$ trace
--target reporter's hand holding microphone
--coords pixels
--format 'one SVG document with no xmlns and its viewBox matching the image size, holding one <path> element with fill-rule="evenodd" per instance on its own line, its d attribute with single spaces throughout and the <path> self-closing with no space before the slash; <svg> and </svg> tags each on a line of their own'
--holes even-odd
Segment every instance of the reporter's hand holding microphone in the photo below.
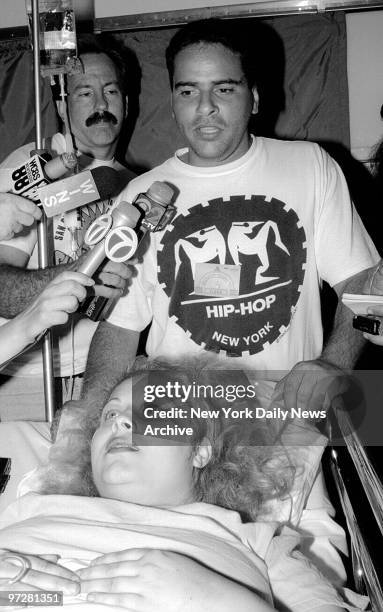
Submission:
<svg viewBox="0 0 383 612">
<path fill-rule="evenodd" d="M 97 296 L 104 296 L 108 298 L 115 298 L 120 296 L 128 278 L 132 275 L 132 267 L 136 261 L 131 259 L 134 254 L 141 239 L 147 231 L 158 231 L 166 225 L 175 213 L 175 208 L 170 204 L 174 192 L 167 184 L 156 181 L 146 194 L 141 194 L 136 198 L 137 207 L 127 202 L 121 202 L 111 213 L 98 218 L 89 228 L 86 241 L 92 248 L 73 264 L 72 268 L 57 275 L 33 301 L 16 317 L 0 328 L 0 365 L 17 355 L 30 344 L 36 341 L 45 330 L 53 326 L 67 323 L 70 314 L 76 311 L 86 298 L 88 288 L 92 288 Z M 97 273 L 105 284 L 97 286 L 91 276 Z"/>
<path fill-rule="evenodd" d="M 77 261 L 75 270 L 104 281 L 105 285 L 101 285 L 95 285 L 95 298 L 81 306 L 80 311 L 93 320 L 99 320 L 109 306 L 108 299 L 120 297 L 128 279 L 132 276 L 132 266 L 136 264 L 138 260 L 132 258 L 136 252 L 139 245 L 147 232 L 154 232 L 162 230 L 170 221 L 174 217 L 176 210 L 172 203 L 175 191 L 166 182 L 155 181 L 145 193 L 138 194 L 133 203 L 122 201 L 114 208 L 112 212 L 98 217 L 89 228 L 85 237 L 85 243 L 92 248 Z M 113 296 L 110 286 L 112 283 L 115 288 Z M 103 286 L 107 292 L 101 292 Z M 103 300 L 99 297 L 108 298 Z M 120 287 L 118 283 L 120 276 Z"/>
<path fill-rule="evenodd" d="M 51 281 L 45 288 L 30 304 L 24 311 L 4 325 L 0 327 L 0 367 L 9 361 L 37 340 L 47 329 L 57 325 L 65 324 L 68 320 L 71 313 L 74 313 L 85 298 L 87 293 L 87 287 L 94 286 L 94 280 L 82 273 L 73 271 L 64 271 Z"/>
</svg>

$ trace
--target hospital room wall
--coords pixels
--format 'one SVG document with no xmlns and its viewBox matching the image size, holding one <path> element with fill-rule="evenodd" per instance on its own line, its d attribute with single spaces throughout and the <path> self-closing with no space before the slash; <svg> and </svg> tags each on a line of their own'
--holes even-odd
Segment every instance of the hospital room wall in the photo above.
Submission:
<svg viewBox="0 0 383 612">
<path fill-rule="evenodd" d="M 363 160 L 369 157 L 371 149 L 378 140 L 383 137 L 383 122 L 380 117 L 380 108 L 383 103 L 383 48 L 381 36 L 383 29 L 383 9 L 371 11 L 350 12 L 346 17 L 347 29 L 349 97 L 351 151 L 356 158 Z M 155 12 L 206 7 L 206 0 L 129 0 L 129 14 L 137 14 L 143 12 Z M 3 29 L 26 25 L 25 0 L 1 0 L 1 20 Z M 94 6 L 96 18 L 110 17 L 126 14 L 127 6 L 126 0 L 95 0 Z M 210 0 L 209 6 L 221 6 L 227 3 L 223 0 Z M 233 0 L 232 5 L 249 4 L 247 0 Z"/>
<path fill-rule="evenodd" d="M 373 11 L 350 12 L 346 15 L 350 122 L 350 133 L 351 151 L 356 159 L 365 160 L 370 156 L 371 149 L 383 135 L 383 122 L 380 117 L 380 108 L 383 103 L 383 46 L 382 42 L 383 22 L 383 9 Z M 158 12 L 164 10 L 200 8 L 206 8 L 206 0 L 129 0 L 129 13 L 134 14 L 144 12 Z M 122 0 L 110 0 L 106 3 L 102 0 L 95 0 L 95 11 L 96 17 L 106 17 L 122 15 L 126 12 L 126 3 Z M 227 3 L 222 0 L 210 0 L 209 6 L 221 6 Z M 230 4 L 234 5 L 249 4 L 248 0 L 235 0 Z"/>
<path fill-rule="evenodd" d="M 383 23 L 383 9 L 378 11 L 350 13 L 346 16 L 349 96 L 350 128 L 351 151 L 357 159 L 364 160 L 368 158 L 371 151 L 371 147 L 383 137 L 383 121 L 380 116 L 380 110 L 383 104 L 383 45 L 382 41 Z"/>
</svg>

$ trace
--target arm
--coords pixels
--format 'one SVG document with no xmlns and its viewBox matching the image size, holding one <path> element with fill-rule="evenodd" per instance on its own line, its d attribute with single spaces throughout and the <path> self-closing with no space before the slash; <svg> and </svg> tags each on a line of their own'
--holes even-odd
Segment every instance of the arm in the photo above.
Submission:
<svg viewBox="0 0 383 612">
<path fill-rule="evenodd" d="M 313 410 L 328 409 L 333 399 L 347 390 L 348 382 L 344 370 L 348 370 L 353 368 L 365 344 L 363 336 L 352 327 L 353 312 L 343 305 L 340 298 L 344 292 L 361 293 L 368 274 L 368 268 L 356 275 L 333 286 L 338 296 L 338 303 L 332 332 L 319 358 L 314 360 L 297 362 L 288 375 L 277 384 L 274 395 L 275 400 L 282 393 L 286 409 L 299 407 L 305 409 Z"/>
<path fill-rule="evenodd" d="M 22 312 L 33 299 L 37 298 L 49 282 L 53 280 L 57 275 L 66 270 L 76 271 L 86 253 L 76 261 L 66 264 L 33 270 L 25 269 L 29 258 L 27 253 L 17 248 L 7 245 L 0 245 L 0 285 L 3 289 L 0 293 L 0 316 L 7 318 L 12 318 Z M 131 268 L 123 263 L 117 263 L 106 260 L 96 275 L 96 280 L 99 284 L 94 287 L 95 294 L 109 298 L 115 298 L 120 297 L 127 281 L 131 275 Z M 131 264 L 136 263 L 133 259 Z"/>
<path fill-rule="evenodd" d="M 139 332 L 118 327 L 110 323 L 101 321 L 93 337 L 89 351 L 87 365 L 84 377 L 82 396 L 83 399 L 93 398 L 100 400 L 107 397 L 110 391 L 121 378 L 131 367 L 136 356 L 139 338 Z"/>
<path fill-rule="evenodd" d="M 378 265 L 370 269 L 368 277 L 361 293 L 369 295 L 383 295 L 383 272 L 382 259 Z M 369 308 L 367 314 L 372 315 L 376 318 L 380 318 L 380 325 L 383 329 L 383 306 L 377 305 Z M 375 335 L 364 333 L 363 337 L 376 345 L 383 346 L 383 336 L 380 331 L 380 335 Z"/>
<path fill-rule="evenodd" d="M 275 608 L 249 589 L 183 555 L 167 551 L 146 549 L 130 549 L 105 555 L 93 561 L 89 567 L 78 572 L 81 580 L 81 592 L 88 593 L 87 601 L 117 606 L 131 610 L 139 609 L 143 612 L 200 612 L 205 609 L 211 612 L 272 612 Z M 329 609 L 322 612 L 333 612 Z"/>
<path fill-rule="evenodd" d="M 68 265 L 54 267 L 49 267 L 43 270 L 25 270 L 29 258 L 28 254 L 15 247 L 4 245 L 0 245 L 0 283 L 2 290 L 0 293 L 0 316 L 7 318 L 13 318 L 24 310 L 30 303 L 34 299 L 40 294 L 49 282 L 55 278 L 55 276 L 69 267 Z"/>
<path fill-rule="evenodd" d="M 53 280 L 35 300 L 20 314 L 4 325 L 0 327 L 0 367 L 9 360 L 15 357 L 24 349 L 35 342 L 41 333 L 52 326 L 66 323 L 71 313 L 76 311 L 80 302 L 86 297 L 86 287 L 95 284 L 92 279 L 80 273 L 66 271 Z"/>
<path fill-rule="evenodd" d="M 93 561 L 89 567 L 78 571 L 81 582 L 81 592 L 88 594 L 86 601 L 146 612 L 199 612 L 206 610 L 213 612 L 277 612 L 280 608 L 269 603 L 260 595 L 246 587 L 182 554 L 162 550 L 140 549 L 130 549 L 104 555 Z M 315 612 L 341 612 L 342 608 L 329 604 L 315 607 Z"/>
<path fill-rule="evenodd" d="M 344 306 L 341 300 L 342 294 L 346 292 L 358 294 L 363 293 L 363 287 L 368 275 L 368 269 L 334 286 L 336 292 L 338 297 L 338 303 L 336 311 L 333 329 L 327 342 L 322 352 L 321 359 L 331 363 L 339 367 L 347 369 L 352 369 L 361 353 L 365 344 L 362 334 L 358 333 L 352 326 L 353 313 L 348 307 Z"/>
</svg>

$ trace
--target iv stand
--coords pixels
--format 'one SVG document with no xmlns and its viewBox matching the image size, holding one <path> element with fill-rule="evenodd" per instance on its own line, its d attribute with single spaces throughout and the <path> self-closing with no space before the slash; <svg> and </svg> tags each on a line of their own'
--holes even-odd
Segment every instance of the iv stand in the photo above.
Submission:
<svg viewBox="0 0 383 612">
<path fill-rule="evenodd" d="M 32 0 L 32 32 L 33 54 L 34 80 L 34 105 L 35 111 L 36 147 L 37 151 L 42 150 L 41 98 L 40 63 L 39 24 L 39 19 L 38 0 Z M 51 331 L 47 330 L 44 335 L 42 342 L 43 374 L 45 405 L 45 417 L 47 422 L 51 423 L 53 419 L 55 410 L 55 399 L 52 338 Z M 44 269 L 49 266 L 47 231 L 47 219 L 43 211 L 42 217 L 37 226 L 38 246 L 38 256 L 39 268 Z"/>
</svg>

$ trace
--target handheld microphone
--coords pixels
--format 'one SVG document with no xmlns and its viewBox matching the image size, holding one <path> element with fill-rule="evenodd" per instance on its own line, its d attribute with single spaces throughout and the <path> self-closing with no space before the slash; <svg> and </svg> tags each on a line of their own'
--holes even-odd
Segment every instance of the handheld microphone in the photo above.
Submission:
<svg viewBox="0 0 383 612">
<path fill-rule="evenodd" d="M 84 240 L 88 245 L 98 243 L 89 254 L 81 265 L 79 271 L 92 275 L 106 257 L 114 261 L 126 261 L 132 257 L 148 231 L 161 231 L 169 223 L 176 213 L 176 208 L 171 203 L 174 196 L 174 190 L 167 184 L 156 180 L 150 187 L 147 192 L 138 194 L 132 205 L 122 201 L 114 210 L 112 214 L 116 213 L 119 207 L 124 205 L 122 211 L 125 217 L 124 222 L 121 214 L 118 218 L 122 221 L 108 223 L 108 215 L 104 215 L 95 220 L 89 228 Z M 80 305 L 79 311 L 95 321 L 100 319 L 105 313 L 113 301 L 99 296 L 88 298 Z M 97 268 L 93 269 L 97 262 Z"/>
<path fill-rule="evenodd" d="M 102 263 L 106 257 L 105 247 L 107 239 L 111 232 L 116 229 L 122 227 L 135 228 L 139 220 L 140 216 L 139 210 L 129 203 L 123 201 L 118 204 L 111 214 L 111 218 L 112 222 L 106 230 L 103 230 L 104 236 L 87 254 L 81 263 L 77 270 L 89 276 L 93 275 Z M 108 215 L 102 215 L 88 228 L 87 237 L 92 237 L 92 230 L 99 230 L 100 219 L 110 216 Z M 86 241 L 89 245 L 89 240 Z"/>
<path fill-rule="evenodd" d="M 119 173 L 114 169 L 107 166 L 99 166 L 90 170 L 86 170 L 50 184 L 44 186 L 38 189 L 38 195 L 47 217 L 52 217 L 85 205 L 95 201 L 109 198 L 118 194 L 121 190 L 123 185 Z"/>
<path fill-rule="evenodd" d="M 9 183 L 7 185 L 5 190 L 38 202 L 40 198 L 39 197 L 38 189 L 44 185 L 59 178 L 77 165 L 77 159 L 74 153 L 64 153 L 59 156 L 52 159 L 48 152 L 41 154 L 35 154 L 26 162 L 21 166 L 12 171 Z"/>
</svg>

